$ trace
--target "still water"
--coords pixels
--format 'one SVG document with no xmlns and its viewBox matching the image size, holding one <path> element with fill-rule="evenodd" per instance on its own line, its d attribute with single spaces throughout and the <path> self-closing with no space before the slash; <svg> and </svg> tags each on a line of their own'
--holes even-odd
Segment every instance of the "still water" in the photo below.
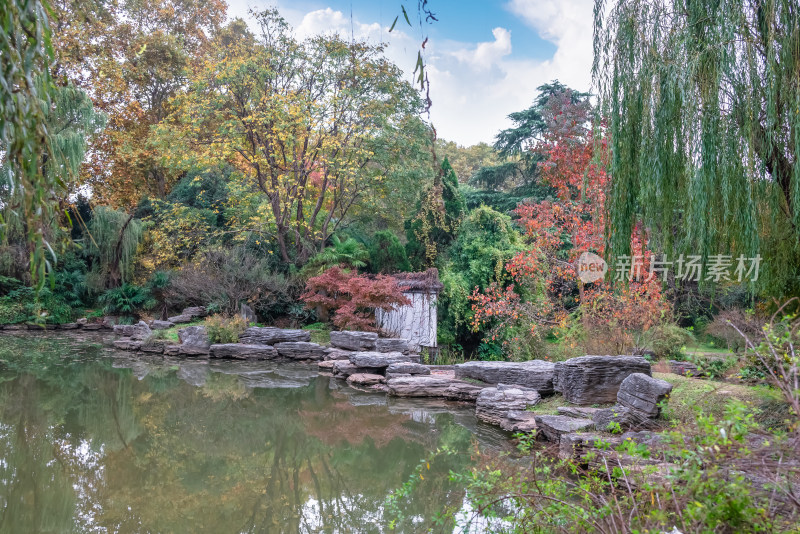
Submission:
<svg viewBox="0 0 800 534">
<path fill-rule="evenodd" d="M 135 355 L 112 350 L 99 338 L 0 334 L 0 533 L 118 532 L 123 533 L 208 533 L 386 532 L 394 514 L 383 505 L 388 495 L 411 477 L 421 460 L 443 446 L 458 453 L 437 456 L 415 492 L 399 504 L 403 518 L 397 532 L 453 532 L 453 525 L 436 525 L 440 511 L 469 509 L 463 490 L 448 480 L 448 471 L 467 469 L 475 460 L 475 451 L 493 452 L 509 446 L 506 434 L 477 422 L 470 408 L 452 404 L 387 398 L 384 394 L 356 391 L 337 379 L 319 376 L 313 366 L 259 362 L 222 362 Z"/>
</svg>

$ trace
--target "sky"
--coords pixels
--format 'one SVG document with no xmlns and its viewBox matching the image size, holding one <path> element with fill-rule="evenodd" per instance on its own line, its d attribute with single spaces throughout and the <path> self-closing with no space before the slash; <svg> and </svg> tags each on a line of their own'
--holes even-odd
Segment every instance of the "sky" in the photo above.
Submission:
<svg viewBox="0 0 800 534">
<path fill-rule="evenodd" d="M 481 142 L 492 143 L 496 134 L 511 125 L 506 115 L 530 107 L 540 85 L 556 79 L 577 90 L 588 91 L 591 84 L 593 0 L 429 0 L 429 6 L 439 20 L 431 24 L 416 25 L 417 2 L 410 0 L 229 0 L 229 18 L 240 17 L 248 21 L 248 10 L 276 7 L 293 28 L 297 37 L 302 38 L 321 33 L 335 32 L 387 45 L 386 55 L 400 67 L 410 82 L 423 34 L 430 38 L 425 50 L 433 104 L 430 111 L 430 120 L 436 129 L 439 137 L 466 146 Z M 408 27 L 401 14 L 401 4 L 405 4 L 414 27 Z M 398 14 L 400 18 L 393 32 L 387 31 Z"/>
</svg>

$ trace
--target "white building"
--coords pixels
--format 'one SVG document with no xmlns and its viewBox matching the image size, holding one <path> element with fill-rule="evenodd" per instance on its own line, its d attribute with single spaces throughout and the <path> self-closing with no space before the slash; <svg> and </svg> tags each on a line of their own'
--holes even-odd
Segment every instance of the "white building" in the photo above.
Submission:
<svg viewBox="0 0 800 534">
<path fill-rule="evenodd" d="M 437 347 L 437 297 L 443 286 L 439 280 L 438 270 L 433 268 L 421 273 L 400 273 L 393 275 L 406 298 L 410 301 L 410 305 L 400 307 L 394 310 L 376 310 L 376 319 L 378 327 L 389 337 L 397 337 L 407 339 L 413 344 L 423 347 L 433 348 Z"/>
</svg>

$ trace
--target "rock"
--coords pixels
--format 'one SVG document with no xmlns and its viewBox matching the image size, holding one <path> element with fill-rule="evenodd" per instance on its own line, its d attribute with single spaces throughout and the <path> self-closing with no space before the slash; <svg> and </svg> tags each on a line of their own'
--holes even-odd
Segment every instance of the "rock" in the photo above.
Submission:
<svg viewBox="0 0 800 534">
<path fill-rule="evenodd" d="M 652 378 L 649 374 L 635 373 L 624 379 L 620 387 L 617 396 L 617 404 L 629 408 L 633 409 L 651 418 L 657 417 L 660 412 L 660 408 L 659 403 L 667 398 L 672 389 L 672 385 L 664 380 Z"/>
<path fill-rule="evenodd" d="M 175 326 L 175 323 L 169 321 L 157 320 L 152 320 L 149 327 L 153 330 L 162 330 L 171 328 Z"/>
<path fill-rule="evenodd" d="M 558 414 L 570 417 L 582 419 L 583 418 L 590 418 L 601 408 L 583 407 L 558 407 L 557 410 Z"/>
<path fill-rule="evenodd" d="M 375 349 L 379 352 L 398 352 L 407 353 L 411 351 L 410 343 L 407 339 L 399 338 L 378 338 L 375 343 Z"/>
<path fill-rule="evenodd" d="M 615 446 L 622 442 L 620 438 L 597 433 L 570 433 L 562 434 L 560 440 L 559 453 L 559 457 L 563 459 L 580 459 L 584 457 L 587 452 L 601 448 L 606 448 L 606 445 Z"/>
<path fill-rule="evenodd" d="M 497 387 L 488 387 L 482 390 L 476 399 L 476 417 L 480 420 L 490 424 L 502 426 L 508 415 L 508 411 L 524 411 L 529 407 L 536 405 L 541 399 L 539 392 L 533 389 L 512 385 L 498 384 Z"/>
<path fill-rule="evenodd" d="M 387 382 L 389 394 L 401 397 L 441 397 L 452 400 L 475 400 L 483 387 L 461 381 L 442 377 L 424 376 L 395 377 Z"/>
<path fill-rule="evenodd" d="M 114 347 L 118 349 L 131 351 L 135 351 L 140 349 L 143 343 L 140 341 L 134 341 L 129 338 L 117 340 L 113 341 Z"/>
<path fill-rule="evenodd" d="M 528 432 L 536 430 L 537 427 L 534 413 L 529 411 L 510 410 L 506 413 L 506 417 L 501 421 L 500 425 L 502 429 L 511 432 Z"/>
<path fill-rule="evenodd" d="M 356 373 L 373 374 L 379 374 L 380 369 L 372 368 L 365 368 L 359 367 L 346 360 L 334 360 L 333 371 L 334 376 L 344 378 Z"/>
<path fill-rule="evenodd" d="M 103 328 L 110 330 L 116 325 L 119 319 L 118 317 L 112 316 L 105 316 L 102 321 Z"/>
<path fill-rule="evenodd" d="M 654 448 L 662 444 L 664 437 L 660 434 L 649 431 L 640 431 L 636 432 L 630 431 L 622 434 L 620 437 L 623 442 L 629 440 L 639 444 L 646 445 L 651 448 Z"/>
<path fill-rule="evenodd" d="M 201 326 L 189 326 L 179 330 L 178 335 L 181 342 L 179 354 L 186 355 L 205 355 L 209 354 L 211 344 L 208 337 L 205 327 Z"/>
<path fill-rule="evenodd" d="M 114 325 L 113 330 L 114 334 L 123 337 L 129 337 L 133 335 L 134 329 L 134 325 Z"/>
<path fill-rule="evenodd" d="M 197 306 L 193 307 L 188 307 L 184 309 L 181 313 L 181 315 L 188 315 L 194 318 L 203 317 L 207 316 L 207 311 L 205 307 L 201 306 Z"/>
<path fill-rule="evenodd" d="M 479 380 L 488 384 L 516 384 L 523 387 L 536 390 L 542 395 L 553 393 L 554 363 L 539 360 L 534 360 L 526 362 L 510 362 L 476 361 L 455 365 L 455 378 L 469 378 Z"/>
<path fill-rule="evenodd" d="M 408 373 L 394 373 L 386 371 L 384 377 L 385 375 L 386 380 L 403 377 L 411 377 L 412 375 Z"/>
<path fill-rule="evenodd" d="M 625 407 L 615 405 L 614 407 L 600 410 L 592 416 L 595 428 L 599 431 L 607 431 L 614 430 L 612 423 L 618 424 L 621 429 L 625 429 L 644 424 L 648 421 L 648 418 L 636 412 Z"/>
<path fill-rule="evenodd" d="M 410 362 L 410 356 L 398 352 L 390 353 L 368 352 L 353 352 L 350 357 L 350 362 L 359 367 L 380 368 L 386 368 L 393 364 L 405 362 Z"/>
<path fill-rule="evenodd" d="M 88 324 L 88 319 L 84 317 L 85 318 L 79 318 L 76 322 L 81 325 L 85 325 Z"/>
<path fill-rule="evenodd" d="M 565 400 L 573 404 L 584 405 L 616 401 L 617 392 L 623 380 L 633 373 L 642 373 L 651 375 L 650 364 L 645 358 L 637 356 L 583 356 L 555 363 L 554 389 L 563 394 Z"/>
<path fill-rule="evenodd" d="M 186 315 L 180 314 L 182 315 L 173 316 L 168 318 L 168 322 L 175 324 L 182 324 L 191 322 L 194 318 L 190 315 Z"/>
<path fill-rule="evenodd" d="M 180 345 L 176 344 L 167 344 L 164 348 L 164 354 L 167 355 L 179 355 L 180 353 Z"/>
<path fill-rule="evenodd" d="M 165 340 L 152 339 L 148 339 L 141 344 L 140 350 L 144 352 L 152 353 L 156 353 L 160 354 L 164 352 L 164 349 L 167 344 Z"/>
<path fill-rule="evenodd" d="M 211 345 L 209 351 L 211 357 L 216 358 L 247 359 L 245 360 L 264 360 L 275 359 L 278 355 L 277 351 L 274 346 L 264 345 L 252 345 L 236 343 L 230 343 L 226 344 L 215 344 Z"/>
<path fill-rule="evenodd" d="M 324 360 L 326 361 L 319 362 L 318 364 L 318 368 L 321 372 L 322 371 L 332 372 L 335 364 L 337 360 Z"/>
<path fill-rule="evenodd" d="M 88 331 L 98 331 L 104 328 L 103 324 L 99 322 L 95 322 L 93 323 L 86 323 L 82 325 L 82 329 Z"/>
<path fill-rule="evenodd" d="M 310 332 L 305 330 L 289 329 L 282 329 L 274 327 L 248 327 L 245 331 L 239 338 L 239 343 L 265 345 L 273 345 L 277 343 L 290 342 L 309 342 L 311 338 Z"/>
<path fill-rule="evenodd" d="M 60 325 L 60 329 L 63 330 L 72 330 L 77 329 L 81 326 L 77 323 L 65 323 Z"/>
<path fill-rule="evenodd" d="M 257 317 L 255 312 L 250 306 L 245 303 L 241 303 L 240 308 L 239 315 L 245 320 L 247 324 L 257 323 Z"/>
<path fill-rule="evenodd" d="M 422 364 L 410 362 L 401 362 L 399 363 L 394 363 L 389 365 L 386 370 L 387 374 L 390 373 L 414 375 L 431 375 L 430 367 Z"/>
<path fill-rule="evenodd" d="M 595 425 L 591 419 L 580 419 L 562 415 L 537 415 L 535 418 L 538 435 L 542 436 L 550 442 L 560 443 L 562 435 L 592 428 Z"/>
<path fill-rule="evenodd" d="M 330 342 L 333 347 L 356 351 L 368 351 L 375 350 L 378 337 L 378 333 L 353 331 L 334 331 L 330 333 Z"/>
<path fill-rule="evenodd" d="M 324 357 L 324 347 L 318 344 L 309 342 L 282 342 L 276 344 L 275 348 L 281 357 L 297 360 L 322 360 Z"/>
<path fill-rule="evenodd" d="M 682 376 L 693 377 L 698 377 L 702 375 L 695 364 L 687 361 L 683 361 L 669 360 L 670 371 L 675 374 Z"/>
<path fill-rule="evenodd" d="M 348 360 L 352 353 L 351 351 L 347 351 L 340 349 L 328 347 L 324 351 L 325 354 L 324 357 L 325 360 Z"/>
<path fill-rule="evenodd" d="M 386 380 L 383 376 L 375 374 L 360 373 L 356 373 L 347 377 L 347 382 L 351 384 L 365 386 L 377 384 L 384 382 Z"/>
</svg>

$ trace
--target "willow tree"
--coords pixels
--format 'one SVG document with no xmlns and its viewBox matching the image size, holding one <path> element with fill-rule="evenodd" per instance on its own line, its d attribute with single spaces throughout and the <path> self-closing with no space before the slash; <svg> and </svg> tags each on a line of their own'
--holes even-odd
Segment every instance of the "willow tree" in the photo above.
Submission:
<svg viewBox="0 0 800 534">
<path fill-rule="evenodd" d="M 762 265 L 760 289 L 776 296 L 792 291 L 800 254 L 800 9 L 796 0 L 622 0 L 607 6 L 605 0 L 595 0 L 595 60 L 593 73 L 603 106 L 610 117 L 613 180 L 609 197 L 607 238 L 611 257 L 630 253 L 630 235 L 638 220 L 650 228 L 653 246 L 669 253 L 691 253 L 707 258 L 714 253 L 769 258 Z"/>
</svg>

